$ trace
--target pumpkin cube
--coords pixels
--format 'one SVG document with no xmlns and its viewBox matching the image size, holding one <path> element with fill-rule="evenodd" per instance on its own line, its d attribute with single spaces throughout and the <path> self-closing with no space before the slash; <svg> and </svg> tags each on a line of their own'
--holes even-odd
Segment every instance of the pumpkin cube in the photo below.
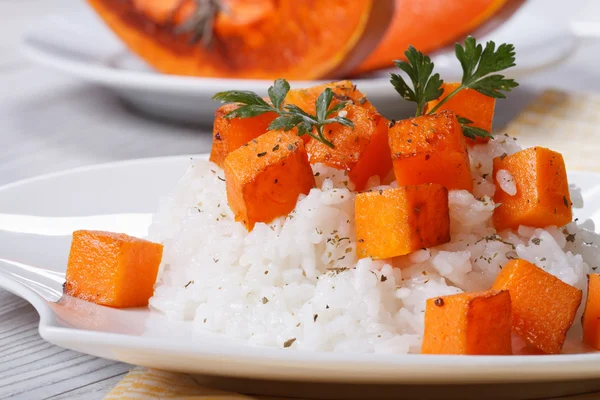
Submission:
<svg viewBox="0 0 600 400">
<path fill-rule="evenodd" d="M 512 155 L 494 158 L 493 174 L 496 184 L 496 189 L 494 201 L 500 205 L 495 209 L 493 220 L 497 230 L 510 229 L 515 229 L 522 225 L 526 226 L 542 228 L 552 225 L 563 226 L 572 221 L 572 211 L 566 170 L 563 158 L 561 154 L 542 147 L 533 147 L 518 152 Z M 516 186 L 516 193 L 511 189 L 506 189 L 507 182 Z"/>
<path fill-rule="evenodd" d="M 269 131 L 229 154 L 225 159 L 224 168 L 228 203 L 235 215 L 236 221 L 241 221 L 250 232 L 256 223 L 261 222 L 267 223 L 278 217 L 289 214 L 294 208 L 300 194 L 307 194 L 315 185 L 314 177 L 303 142 L 298 136 L 289 132 L 277 131 Z"/>
<path fill-rule="evenodd" d="M 509 290 L 512 306 L 512 329 L 529 344 L 543 352 L 552 354 L 559 353 L 564 343 L 568 329 L 572 324 L 582 299 L 582 291 L 569 285 L 526 260 L 518 259 L 510 261 L 503 267 L 492 286 L 492 290 Z"/>
<path fill-rule="evenodd" d="M 315 139 L 309 140 L 306 146 L 311 164 L 322 163 L 335 168 L 346 170 L 357 191 L 362 190 L 370 177 L 376 175 L 382 180 L 392 171 L 392 161 L 389 148 L 387 133 L 387 120 L 379 114 L 372 113 L 363 108 L 349 104 L 344 109 L 347 118 L 353 122 L 354 128 L 335 123 L 324 126 L 326 138 L 333 143 L 334 149 Z"/>
<path fill-rule="evenodd" d="M 332 107 L 340 102 L 345 101 L 361 107 L 369 111 L 376 113 L 375 107 L 370 103 L 365 95 L 356 88 L 358 87 L 348 80 L 343 81 L 327 83 L 303 89 L 293 89 L 288 92 L 285 101 L 286 104 L 293 104 L 299 107 L 307 113 L 314 115 L 316 111 L 316 101 L 318 97 L 325 89 L 329 88 L 333 91 L 334 95 L 331 105 Z"/>
<path fill-rule="evenodd" d="M 450 227 L 447 189 L 438 184 L 426 184 L 418 186 L 409 186 L 361 193 L 357 194 L 355 204 L 355 213 L 357 244 L 357 254 L 359 258 L 370 257 L 374 259 L 384 259 L 408 254 L 417 250 L 442 244 L 450 241 Z"/>
<path fill-rule="evenodd" d="M 438 183 L 450 190 L 457 189 L 462 189 L 471 191 L 473 187 L 470 166 L 470 162 L 463 133 L 454 113 L 446 110 L 432 115 L 426 115 L 391 123 L 389 129 L 389 141 L 393 162 L 394 172 L 399 185 L 418 185 L 428 183 Z"/>
<path fill-rule="evenodd" d="M 600 350 L 600 274 L 590 274 L 588 277 L 588 285 L 586 305 L 582 320 L 583 330 L 583 342 L 587 345 L 597 350 Z"/>
<path fill-rule="evenodd" d="M 473 121 L 472 125 L 483 129 L 491 133 L 496 99 L 485 95 L 473 89 L 466 88 L 460 91 L 440 107 L 438 111 L 448 110 L 453 112 L 457 115 Z M 442 86 L 443 94 L 437 99 L 427 103 L 426 109 L 431 110 L 443 99 L 460 86 L 460 83 L 444 83 Z M 476 139 L 465 138 L 468 144 L 473 144 L 486 143 L 490 138 L 477 137 Z"/>
<path fill-rule="evenodd" d="M 147 306 L 149 298 L 153 295 L 153 289 L 162 257 L 163 245 L 123 234 L 98 231 L 79 230 L 74 232 L 69 256 L 64 289 L 65 294 L 98 304 L 118 308 Z"/>
<path fill-rule="evenodd" d="M 210 156 L 210 160 L 221 167 L 227 155 L 253 139 L 267 132 L 269 124 L 278 116 L 275 113 L 271 112 L 248 118 L 224 118 L 228 113 L 238 108 L 241 105 L 234 103 L 229 103 L 223 105 L 216 110 L 213 126 L 213 142 Z"/>
<path fill-rule="evenodd" d="M 464 293 L 427 299 L 426 303 L 425 320 L 425 328 L 422 347 L 422 354 L 494 355 L 512 355 L 511 324 L 511 299 L 508 291 L 498 291 L 490 290 L 476 293 Z"/>
</svg>

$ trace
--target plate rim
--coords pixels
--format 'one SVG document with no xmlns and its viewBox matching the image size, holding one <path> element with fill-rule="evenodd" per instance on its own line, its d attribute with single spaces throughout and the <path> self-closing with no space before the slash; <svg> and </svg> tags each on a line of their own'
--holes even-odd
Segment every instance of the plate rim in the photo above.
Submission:
<svg viewBox="0 0 600 400">
<path fill-rule="evenodd" d="M 183 76 L 107 67 L 93 62 L 86 62 L 76 59 L 65 57 L 47 50 L 42 46 L 38 45 L 38 37 L 45 27 L 56 17 L 64 18 L 75 15 L 84 14 L 87 10 L 79 10 L 70 13 L 66 16 L 48 16 L 41 20 L 37 26 L 26 31 L 21 37 L 20 48 L 24 55 L 41 64 L 79 77 L 89 81 L 100 83 L 116 89 L 126 88 L 147 91 L 149 86 L 152 90 L 166 92 L 177 92 L 181 94 L 194 94 L 219 91 L 235 82 L 235 86 L 240 90 L 265 90 L 272 84 L 272 80 L 262 79 L 251 79 Z M 551 66 L 560 64 L 578 49 L 581 42 L 580 38 L 571 28 L 569 24 L 561 23 L 564 33 L 569 38 L 569 46 L 561 54 L 557 54 L 540 64 L 528 67 L 523 67 L 515 73 L 514 77 L 518 78 L 539 72 Z M 389 82 L 389 75 L 349 78 L 372 96 L 375 91 L 390 94 L 395 92 Z M 311 86 L 317 83 L 332 82 L 322 78 L 321 80 L 290 80 L 291 87 L 300 87 Z M 431 53 L 432 57 L 443 55 L 449 51 L 450 45 L 438 51 Z M 394 71 L 393 67 L 374 72 Z M 122 45 L 122 52 L 130 52 L 126 47 Z M 547 18 L 548 23 L 556 24 L 551 18 Z"/>
<path fill-rule="evenodd" d="M 135 351 L 144 352 L 150 356 L 163 357 L 168 354 L 191 358 L 207 372 L 221 376 L 235 376 L 256 379 L 335 382 L 388 383 L 398 384 L 417 383 L 493 383 L 540 382 L 560 379 L 569 380 L 600 378 L 600 352 L 555 355 L 501 356 L 459 356 L 414 354 L 406 355 L 392 355 L 303 351 L 290 351 L 278 348 L 242 346 L 244 351 L 240 354 L 238 346 L 201 347 L 191 341 L 180 343 L 176 340 L 169 343 L 167 338 L 109 333 L 62 327 L 56 323 L 56 315 L 43 298 L 25 285 L 9 279 L 0 279 L 0 286 L 23 298 L 35 307 L 40 316 L 39 332 L 44 340 L 60 346 L 119 361 L 127 362 L 135 359 Z M 191 158 L 206 158 L 207 154 L 145 158 L 90 165 L 41 175 L 0 186 L 0 196 L 11 189 L 45 180 L 93 171 L 125 168 L 132 165 L 162 163 L 166 162 L 183 164 Z M 591 175 L 600 181 L 600 173 L 591 171 L 570 171 L 575 175 Z M 200 372 L 186 367 L 181 372 Z M 438 370 L 445 371 L 444 375 L 436 374 Z M 139 365 L 153 366 L 145 361 Z"/>
<path fill-rule="evenodd" d="M 174 91 L 188 93 L 209 92 L 213 93 L 234 82 L 238 89 L 243 90 L 260 87 L 265 89 L 272 85 L 273 80 L 261 79 L 251 79 L 187 76 L 148 72 L 101 66 L 93 62 L 85 62 L 70 58 L 45 50 L 43 45 L 40 46 L 38 37 L 45 26 L 52 20 L 53 16 L 48 16 L 42 20 L 38 26 L 25 32 L 22 36 L 20 42 L 20 49 L 25 56 L 40 64 L 92 81 L 106 84 L 111 86 L 118 85 L 132 89 L 144 88 L 143 85 L 151 85 L 153 90 Z M 367 78 L 353 78 L 352 82 L 374 89 L 393 89 L 387 76 Z M 331 82 L 332 80 L 323 79 L 319 80 L 289 80 L 290 84 L 294 87 L 310 86 L 319 83 Z M 122 47 L 122 53 L 129 53 L 128 48 Z M 81 10 L 68 15 L 82 14 Z"/>
</svg>

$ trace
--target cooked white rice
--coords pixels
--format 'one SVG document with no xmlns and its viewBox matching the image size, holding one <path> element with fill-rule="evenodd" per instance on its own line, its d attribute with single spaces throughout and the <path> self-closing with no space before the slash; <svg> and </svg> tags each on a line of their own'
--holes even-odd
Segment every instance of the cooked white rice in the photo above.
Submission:
<svg viewBox="0 0 600 400">
<path fill-rule="evenodd" d="M 170 196 L 163 199 L 150 229 L 150 239 L 164 243 L 163 265 L 150 305 L 173 319 L 192 321 L 196 330 L 214 332 L 247 340 L 250 344 L 327 351 L 394 353 L 419 353 L 424 326 L 425 299 L 441 295 L 488 289 L 502 266 L 511 258 L 520 257 L 532 262 L 568 283 L 583 290 L 591 263 L 599 257 L 598 239 L 591 221 L 541 229 L 522 227 L 516 232 L 496 232 L 490 221 L 495 205 L 492 199 L 495 189 L 492 178 L 492 159 L 505 153 L 511 154 L 520 149 L 512 138 L 500 136 L 488 144 L 475 146 L 470 152 L 475 189 L 473 194 L 466 191 L 451 191 L 449 195 L 452 242 L 386 261 L 357 260 L 355 254 L 354 197 L 345 172 L 318 165 L 314 166 L 318 188 L 300 198 L 293 213 L 267 224 L 257 224 L 249 234 L 240 223 L 235 222 L 227 203 L 223 171 L 208 161 L 195 160 Z M 575 206 L 582 206 L 578 190 L 571 190 Z M 369 186 L 381 188 L 379 178 L 370 179 Z"/>
<path fill-rule="evenodd" d="M 517 193 L 517 187 L 514 178 L 510 172 L 504 169 L 499 169 L 496 174 L 496 182 L 498 182 L 500 189 L 506 193 L 511 196 L 515 196 Z"/>
</svg>

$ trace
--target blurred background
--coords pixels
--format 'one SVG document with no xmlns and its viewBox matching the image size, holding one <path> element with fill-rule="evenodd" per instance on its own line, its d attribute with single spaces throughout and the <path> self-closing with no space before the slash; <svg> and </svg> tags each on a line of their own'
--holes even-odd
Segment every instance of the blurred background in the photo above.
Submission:
<svg viewBox="0 0 600 400">
<path fill-rule="evenodd" d="M 254 78 L 270 73 L 279 59 L 290 56 L 282 43 L 275 45 L 269 60 L 261 64 L 240 49 L 245 58 L 231 61 L 237 67 L 246 62 L 248 69 L 228 69 L 216 63 L 211 73 L 226 71 L 227 79 L 215 77 L 182 77 L 158 73 L 142 59 L 163 60 L 161 68 L 169 68 L 169 60 L 150 50 L 132 40 L 126 44 L 115 35 L 115 31 L 123 35 L 114 19 L 110 30 L 100 16 L 112 21 L 110 15 L 102 13 L 98 5 L 112 2 L 96 0 L 96 12 L 87 2 L 67 0 L 0 1 L 0 12 L 3 18 L 0 48 L 0 184 L 48 172 L 79 166 L 125 159 L 208 152 L 211 144 L 211 114 L 217 106 L 209 97 L 218 90 L 245 89 L 265 93 L 269 81 L 238 79 L 247 76 Z M 550 88 L 587 104 L 587 117 L 596 118 L 589 108 L 596 99 L 593 94 L 600 91 L 600 41 L 600 2 L 592 0 L 527 0 L 506 20 L 494 20 L 494 14 L 503 1 L 480 1 L 485 17 L 473 12 L 477 1 L 421 1 L 397 0 L 411 18 L 400 33 L 429 43 L 436 68 L 446 81 L 460 80 L 459 64 L 438 42 L 452 43 L 456 38 L 440 38 L 453 28 L 461 37 L 464 30 L 477 33 L 480 37 L 513 42 L 517 50 L 517 65 L 513 72 L 521 85 L 506 99 L 497 102 L 494 130 L 501 130 L 535 99 Z M 343 77 L 361 72 L 356 81 L 374 104 L 388 117 L 403 117 L 411 113 L 388 82 L 389 71 L 367 69 L 354 61 L 354 69 L 325 78 Z M 120 4 L 133 3 L 155 21 L 144 25 L 142 30 L 159 42 L 158 28 L 175 1 L 160 1 L 168 10 L 148 8 L 149 0 L 134 0 Z M 238 10 L 238 22 L 253 24 L 259 10 L 264 10 L 270 2 L 251 0 Z M 428 29 L 420 22 L 423 16 L 434 16 L 449 4 L 455 6 L 454 14 L 444 14 Z M 311 74 L 310 68 L 292 68 L 303 60 L 290 61 L 290 76 L 303 79 L 302 73 Z M 397 38 L 386 46 L 390 59 L 397 58 L 402 40 Z M 221 29 L 237 29 L 234 22 L 221 20 Z M 344 37 L 349 33 L 337 28 L 332 37 Z M 249 47 L 260 46 L 249 31 Z M 370 42 L 363 51 L 372 52 L 376 43 Z M 595 142 L 599 139 L 593 134 L 584 140 Z M 186 21 L 194 14 L 175 16 Z M 178 69 L 182 62 L 170 60 Z M 312 84 L 305 81 L 292 86 Z"/>
</svg>

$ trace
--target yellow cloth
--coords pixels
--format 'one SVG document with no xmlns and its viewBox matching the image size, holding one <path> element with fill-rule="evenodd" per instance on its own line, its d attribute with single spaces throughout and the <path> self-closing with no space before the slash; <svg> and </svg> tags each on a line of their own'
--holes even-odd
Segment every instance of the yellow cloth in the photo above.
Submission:
<svg viewBox="0 0 600 400">
<path fill-rule="evenodd" d="M 600 122 L 600 94 L 571 94 L 553 90 L 549 90 L 540 95 L 537 99 L 524 109 L 521 114 L 510 123 L 504 131 L 510 136 L 517 137 L 522 147 L 541 145 L 562 153 L 568 169 L 589 170 L 600 170 L 600 162 L 597 157 L 600 152 L 600 137 L 597 133 Z M 135 368 L 107 395 L 106 400 L 149 399 L 174 399 L 179 398 L 209 400 L 274 400 L 274 397 L 248 396 L 203 388 L 187 375 L 139 368 Z M 600 393 L 562 398 L 572 400 L 585 400 L 600 399 Z"/>
<path fill-rule="evenodd" d="M 106 396 L 104 400 L 160 400 L 164 399 L 173 400 L 177 399 L 190 400 L 285 400 L 284 398 L 267 396 L 249 396 L 201 387 L 192 377 L 188 375 L 136 367 Z M 587 394 L 563 397 L 547 400 L 600 400 L 600 392 Z"/>
<path fill-rule="evenodd" d="M 600 161 L 598 157 L 600 150 L 600 136 L 598 128 L 600 124 L 600 94 L 569 93 L 553 90 L 548 90 L 543 93 L 523 110 L 504 130 L 510 136 L 517 137 L 519 144 L 523 147 L 543 146 L 562 153 L 568 170 L 585 170 L 600 171 Z"/>
<path fill-rule="evenodd" d="M 134 399 L 141 400 L 165 399 L 208 400 L 266 400 L 270 398 L 266 397 L 251 397 L 234 393 L 229 393 L 218 390 L 202 387 L 189 375 L 164 371 L 155 370 L 136 367 L 125 376 L 119 383 L 105 398 L 105 400 L 121 400 Z"/>
</svg>

